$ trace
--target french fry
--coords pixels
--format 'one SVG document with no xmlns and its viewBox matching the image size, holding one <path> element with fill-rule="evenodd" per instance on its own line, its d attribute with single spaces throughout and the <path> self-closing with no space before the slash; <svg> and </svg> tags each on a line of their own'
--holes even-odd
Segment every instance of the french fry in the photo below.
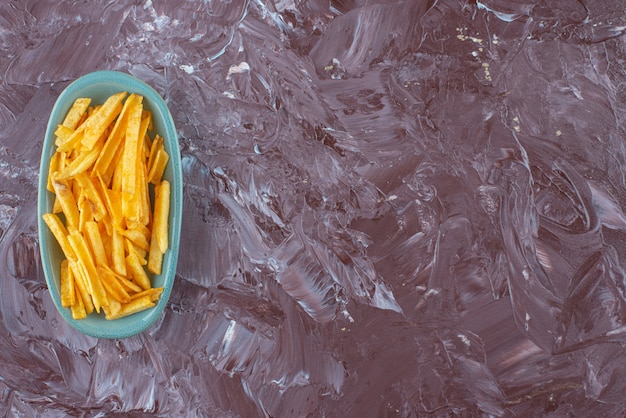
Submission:
<svg viewBox="0 0 626 418">
<path fill-rule="evenodd" d="M 56 214 L 61 213 L 62 213 L 62 209 L 60 205 L 60 202 L 57 196 L 55 196 L 55 200 L 54 200 L 52 213 Z"/>
<path fill-rule="evenodd" d="M 124 242 L 125 249 L 127 254 L 133 254 L 137 256 L 139 262 L 142 266 L 147 265 L 147 261 L 145 257 L 148 253 L 147 251 L 133 243 L 132 241 L 126 238 Z"/>
<path fill-rule="evenodd" d="M 80 232 L 84 232 L 86 222 L 91 221 L 93 218 L 92 206 L 88 199 L 81 196 L 78 201 L 79 219 L 79 225 L 78 229 Z"/>
<path fill-rule="evenodd" d="M 108 258 L 106 253 L 100 231 L 97 223 L 93 221 L 88 221 L 85 225 L 85 229 L 87 241 L 94 257 L 96 266 L 105 266 L 109 264 Z"/>
<path fill-rule="evenodd" d="M 62 307 L 69 307 L 75 304 L 75 296 L 74 281 L 71 270 L 69 268 L 69 261 L 66 259 L 61 262 L 60 286 L 61 302 Z"/>
<path fill-rule="evenodd" d="M 121 305 L 121 309 L 117 312 L 107 315 L 106 318 L 110 320 L 116 319 L 136 313 L 156 306 L 152 300 L 150 295 L 145 295 L 139 298 L 133 299 L 128 303 Z"/>
<path fill-rule="evenodd" d="M 124 238 L 121 232 L 114 228 L 112 238 L 112 252 L 113 270 L 118 274 L 125 276 L 127 275 L 126 263 L 125 259 Z"/>
<path fill-rule="evenodd" d="M 87 318 L 87 314 L 84 302 L 77 288 L 75 288 L 75 303 L 71 305 L 71 310 L 73 319 L 78 320 Z"/>
<path fill-rule="evenodd" d="M 154 162 L 150 169 L 148 176 L 148 180 L 150 183 L 157 184 L 161 181 L 162 176 L 166 166 L 169 159 L 169 155 L 165 151 L 164 149 L 158 149 Z"/>
<path fill-rule="evenodd" d="M 78 174 L 87 171 L 93 164 L 96 160 L 101 150 L 102 145 L 96 146 L 88 152 L 84 152 L 80 154 L 66 167 L 55 177 L 59 180 L 67 179 L 67 178 L 76 176 Z"/>
<path fill-rule="evenodd" d="M 168 181 L 164 180 L 160 185 L 155 188 L 155 203 L 154 218 L 153 233 L 156 237 L 160 251 L 164 253 L 167 251 L 169 243 L 168 242 L 168 225 L 170 201 L 170 184 Z"/>
<path fill-rule="evenodd" d="M 116 273 L 116 277 L 122 286 L 129 294 L 133 294 L 138 293 L 143 291 L 143 289 L 139 286 L 127 278 L 128 277 L 117 275 Z"/>
<path fill-rule="evenodd" d="M 142 223 L 137 222 L 127 221 L 126 225 L 128 230 L 134 230 L 136 231 L 143 236 L 143 239 L 148 242 L 151 236 L 151 231 L 149 227 Z"/>
<path fill-rule="evenodd" d="M 152 288 L 136 293 L 129 297 L 132 299 L 130 300 L 134 299 L 141 298 L 146 296 L 150 298 L 150 300 L 154 301 L 158 300 L 163 291 L 163 290 L 162 286 L 158 288 Z"/>
<path fill-rule="evenodd" d="M 74 102 L 63 121 L 62 126 L 74 130 L 77 128 L 86 112 L 91 102 L 91 98 L 77 98 Z"/>
<path fill-rule="evenodd" d="M 107 171 L 114 158 L 115 154 L 122 148 L 122 141 L 126 132 L 126 125 L 128 109 L 129 107 L 133 107 L 135 102 L 139 100 L 139 96 L 135 94 L 131 94 L 124 103 L 122 110 L 104 147 L 94 166 L 93 172 L 94 174 L 103 176 Z"/>
<path fill-rule="evenodd" d="M 68 236 L 68 232 L 66 228 L 58 217 L 58 216 L 54 214 L 49 213 L 42 215 L 44 221 L 47 225 L 50 230 L 61 248 L 67 260 L 73 260 L 77 258 L 71 246 L 67 237 Z"/>
<path fill-rule="evenodd" d="M 147 252 L 149 249 L 149 243 L 148 239 L 140 230 L 136 229 L 125 229 L 123 235 L 129 240 L 140 248 Z"/>
<path fill-rule="evenodd" d="M 148 175 L 146 166 L 144 165 L 142 168 L 142 177 L 146 185 L 143 188 L 143 192 L 140 203 L 142 207 L 141 210 L 142 216 L 140 220 L 141 224 L 145 226 L 149 225 L 152 221 L 153 216 L 152 215 L 150 197 L 150 188 L 148 187 L 147 176 Z"/>
<path fill-rule="evenodd" d="M 157 134 L 151 144 L 148 160 L 147 167 L 149 173 L 151 169 L 151 168 L 154 164 L 155 159 L 158 151 L 159 151 L 159 149 L 163 148 L 163 138 L 158 135 Z M 149 177 L 147 181 L 150 181 Z"/>
<path fill-rule="evenodd" d="M 107 209 L 112 220 L 114 227 L 120 230 L 123 228 L 123 218 L 121 206 L 121 192 L 114 190 L 103 188 L 103 194 L 107 205 Z M 102 182 L 102 187 L 105 187 L 103 183 Z"/>
<path fill-rule="evenodd" d="M 81 126 L 85 126 L 85 134 L 81 143 L 84 148 L 88 150 L 92 149 L 98 140 L 114 119 L 118 116 L 122 109 L 122 100 L 126 97 L 127 93 L 125 92 L 120 92 L 109 97 L 101 107 Z"/>
<path fill-rule="evenodd" d="M 132 199 L 136 192 L 136 173 L 138 153 L 139 135 L 141 127 L 141 118 L 142 110 L 141 103 L 136 103 L 138 104 L 129 110 L 124 147 L 121 164 L 123 176 L 121 177 L 123 197 L 122 195 L 122 214 L 132 220 L 136 215 L 133 210 Z"/>
<path fill-rule="evenodd" d="M 161 274 L 163 258 L 163 254 L 160 250 L 157 240 L 154 233 L 150 241 L 150 245 L 147 265 L 148 271 L 152 273 L 157 275 Z"/>
<path fill-rule="evenodd" d="M 97 268 L 98 273 L 103 285 L 109 296 L 121 303 L 127 303 L 132 299 L 124 288 L 119 282 L 115 276 L 114 272 L 106 267 L 101 266 Z"/>
<path fill-rule="evenodd" d="M 71 231 L 68 238 L 73 249 L 77 256 L 79 268 L 81 268 L 84 272 L 84 277 L 86 280 L 88 289 L 96 311 L 100 312 L 101 307 L 108 305 L 108 299 L 106 293 L 102 284 L 98 277 L 96 267 L 84 237 L 77 231 Z"/>
<path fill-rule="evenodd" d="M 151 287 L 150 279 L 147 274 L 140 262 L 138 256 L 132 252 L 126 257 L 127 269 L 130 271 L 133 281 L 143 289 L 146 290 Z"/>
<path fill-rule="evenodd" d="M 118 301 L 112 298 L 108 306 L 103 308 L 105 314 L 105 318 L 108 320 L 111 319 L 115 319 L 119 317 L 119 313 L 121 310 L 122 304 Z"/>
<path fill-rule="evenodd" d="M 84 131 L 85 123 L 84 125 L 79 126 L 70 137 L 64 140 L 63 137 L 56 137 L 55 143 L 57 146 L 57 152 L 69 152 L 75 149 L 82 141 L 84 137 Z"/>
<path fill-rule="evenodd" d="M 148 187 L 146 181 L 145 158 L 144 143 L 145 143 L 144 139 L 149 120 L 144 118 L 141 124 L 138 143 L 138 150 L 136 162 L 136 177 L 135 194 L 133 197 L 137 215 L 137 221 L 138 221 L 145 225 L 149 222 L 150 216 L 149 202 L 145 202 Z"/>
<path fill-rule="evenodd" d="M 90 99 L 77 99 L 56 132 L 56 151 L 51 158 L 46 188 L 54 194 L 53 213 L 44 214 L 43 219 L 60 246 L 65 258 L 61 264 L 60 294 L 62 306 L 70 308 L 73 318 L 82 319 L 94 312 L 103 313 L 106 319 L 116 319 L 153 307 L 162 294 L 163 288 L 152 288 L 151 275 L 161 274 L 163 257 L 169 246 L 168 225 L 170 198 L 170 183 L 161 178 L 170 157 L 164 149 L 163 138 L 157 134 L 153 141 L 148 133 L 152 128 L 152 114 L 143 108 L 143 96 L 121 92 L 111 96 L 102 105 L 90 106 Z M 151 203 L 152 189 L 155 197 Z"/>
<path fill-rule="evenodd" d="M 85 275 L 79 264 L 77 260 L 69 260 L 69 267 L 75 280 L 75 288 L 77 292 L 78 298 L 81 302 L 86 313 L 86 314 L 90 314 L 94 311 L 94 306 L 90 295 L 87 282 L 84 276 Z"/>
<path fill-rule="evenodd" d="M 64 215 L 65 215 L 68 229 L 74 229 L 78 228 L 79 222 L 79 214 L 77 205 L 72 192 L 67 182 L 57 180 L 53 179 L 52 183 Z"/>
<path fill-rule="evenodd" d="M 78 183 L 81 189 L 81 191 L 85 196 L 93 205 L 93 216 L 96 221 L 102 220 L 107 214 L 107 210 L 103 200 L 95 184 L 90 176 L 83 172 L 75 176 L 75 179 Z"/>
<path fill-rule="evenodd" d="M 48 176 L 47 187 L 48 191 L 54 193 L 54 189 L 52 183 L 52 178 L 63 168 L 60 168 L 61 161 L 61 157 L 64 153 L 55 152 L 51 158 L 50 161 Z"/>
<path fill-rule="evenodd" d="M 57 140 L 61 142 L 67 142 L 72 136 L 75 132 L 75 129 L 62 125 L 58 125 L 57 129 L 55 132 L 55 136 L 56 136 L 55 140 Z"/>
</svg>

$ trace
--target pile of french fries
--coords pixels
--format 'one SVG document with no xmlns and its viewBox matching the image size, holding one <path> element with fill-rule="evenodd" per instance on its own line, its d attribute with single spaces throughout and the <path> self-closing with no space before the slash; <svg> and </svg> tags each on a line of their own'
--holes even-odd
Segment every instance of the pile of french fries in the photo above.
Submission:
<svg viewBox="0 0 626 418">
<path fill-rule="evenodd" d="M 73 319 L 82 319 L 93 312 L 104 312 L 106 319 L 117 319 L 155 306 L 164 288 L 152 288 L 150 273 L 157 275 L 161 273 L 163 257 L 168 248 L 168 222 L 170 202 L 170 183 L 162 177 L 169 158 L 162 139 L 157 133 L 151 140 L 152 114 L 143 107 L 143 96 L 121 92 L 110 96 L 101 106 L 91 106 L 91 98 L 80 98 L 75 101 L 55 133 L 56 152 L 51 156 L 47 187 L 55 196 L 52 213 L 43 214 L 43 219 L 58 242 L 65 256 L 61 264 L 60 281 L 61 305 L 71 308 Z"/>
</svg>

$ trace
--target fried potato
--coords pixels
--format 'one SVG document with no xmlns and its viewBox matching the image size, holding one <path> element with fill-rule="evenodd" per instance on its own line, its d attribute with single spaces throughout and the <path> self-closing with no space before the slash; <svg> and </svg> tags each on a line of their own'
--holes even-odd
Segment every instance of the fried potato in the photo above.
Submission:
<svg viewBox="0 0 626 418">
<path fill-rule="evenodd" d="M 121 305 L 119 310 L 115 312 L 107 312 L 106 317 L 108 320 L 116 319 L 136 313 L 156 306 L 150 295 L 145 295 L 135 299 L 133 299 L 128 303 Z"/>
<path fill-rule="evenodd" d="M 94 174 L 102 176 L 106 173 L 116 154 L 122 148 L 124 136 L 126 132 L 126 125 L 128 109 L 135 106 L 134 104 L 139 100 L 139 96 L 135 94 L 131 94 L 126 100 L 119 116 L 115 123 L 110 135 L 103 148 L 101 153 L 96 162 L 93 170 Z"/>
<path fill-rule="evenodd" d="M 119 282 L 115 275 L 115 273 L 105 266 L 100 266 L 97 270 L 100 277 L 103 285 L 109 296 L 110 296 L 115 300 L 121 303 L 128 303 L 131 299 L 131 298 L 126 290 Z"/>
<path fill-rule="evenodd" d="M 75 288 L 75 303 L 71 305 L 71 310 L 73 319 L 78 320 L 87 318 L 87 314 L 86 310 L 85 305 L 81 296 L 78 292 L 78 288 Z"/>
<path fill-rule="evenodd" d="M 93 206 L 93 216 L 96 221 L 102 220 L 107 214 L 107 208 L 97 187 L 92 178 L 83 172 L 76 175 L 75 179 L 78 183 L 84 196 L 90 201 Z"/>
<path fill-rule="evenodd" d="M 128 120 L 121 165 L 123 175 L 121 179 L 122 185 L 121 189 L 123 193 L 122 200 L 122 212 L 125 217 L 135 220 L 136 216 L 136 211 L 132 204 L 136 189 L 136 175 L 138 154 L 139 136 L 142 110 L 141 103 L 137 103 L 133 108 L 129 109 Z"/>
<path fill-rule="evenodd" d="M 153 234 L 152 238 L 150 241 L 150 245 L 148 257 L 147 267 L 149 272 L 159 275 L 161 273 L 163 258 L 163 254 L 160 249 L 157 240 Z"/>
<path fill-rule="evenodd" d="M 61 126 L 68 129 L 75 130 L 80 123 L 89 106 L 91 102 L 91 98 L 77 98 L 68 112 Z"/>
<path fill-rule="evenodd" d="M 94 306 L 90 295 L 86 279 L 85 278 L 85 274 L 78 262 L 74 260 L 69 260 L 69 267 L 75 280 L 75 288 L 77 292 L 77 299 L 80 300 L 80 303 L 86 314 L 90 314 L 94 311 Z"/>
<path fill-rule="evenodd" d="M 165 151 L 164 149 L 158 149 L 152 165 L 149 172 L 148 176 L 148 180 L 150 183 L 157 184 L 161 181 L 162 176 L 166 166 L 169 159 L 169 155 Z"/>
<path fill-rule="evenodd" d="M 139 258 L 136 254 L 131 252 L 126 258 L 127 268 L 130 272 L 134 283 L 135 283 L 145 290 L 149 289 L 151 286 L 150 279 L 147 274 L 140 262 Z"/>
<path fill-rule="evenodd" d="M 73 229 L 78 228 L 80 218 L 75 198 L 67 182 L 54 179 L 52 181 L 56 196 L 59 200 L 59 203 L 66 220 L 68 228 Z"/>
<path fill-rule="evenodd" d="M 96 311 L 100 312 L 101 307 L 108 305 L 108 299 L 101 281 L 98 276 L 93 257 L 91 254 L 84 237 L 77 231 L 73 231 L 69 234 L 68 239 L 77 257 L 78 266 L 83 272 L 87 287 Z"/>
<path fill-rule="evenodd" d="M 85 132 L 83 140 L 81 142 L 82 146 L 87 150 L 91 150 L 100 137 L 122 110 L 122 100 L 126 97 L 127 93 L 125 92 L 120 92 L 109 97 L 101 107 L 81 125 L 85 127 Z"/>
<path fill-rule="evenodd" d="M 165 150 L 162 137 L 157 134 L 152 140 L 149 133 L 152 129 L 152 114 L 143 108 L 143 96 L 121 92 L 110 96 L 102 105 L 92 106 L 89 98 L 77 99 L 66 116 L 63 123 L 57 127 L 55 144 L 57 148 L 50 161 L 47 189 L 55 195 L 53 213 L 44 214 L 43 219 L 58 243 L 65 257 L 60 266 L 60 290 L 62 305 L 71 309 L 73 319 L 81 319 L 95 312 L 103 312 L 106 319 L 120 318 L 155 306 L 162 293 L 163 288 L 153 288 L 151 276 L 161 274 L 163 257 L 168 248 L 168 224 L 170 200 L 170 184 L 161 178 L 170 157 Z M 150 200 L 154 188 L 154 201 Z"/>
<path fill-rule="evenodd" d="M 109 265 L 108 257 L 106 252 L 100 230 L 97 223 L 93 221 L 88 221 L 85 225 L 85 229 L 87 241 L 92 252 L 96 267 L 97 266 L 105 266 Z"/>
<path fill-rule="evenodd" d="M 75 297 L 74 280 L 71 271 L 69 267 L 69 261 L 66 259 L 61 262 L 60 288 L 61 298 L 61 303 L 63 307 L 71 307 L 75 302 Z"/>
<path fill-rule="evenodd" d="M 170 201 L 170 185 L 168 181 L 163 181 L 160 185 L 155 188 L 155 209 L 154 218 L 153 233 L 156 237 L 160 251 L 164 253 L 167 251 L 169 243 L 168 242 L 168 225 Z"/>
<path fill-rule="evenodd" d="M 121 232 L 114 228 L 112 239 L 112 252 L 113 270 L 118 274 L 125 276 L 127 274 L 125 257 L 124 238 Z"/>
<path fill-rule="evenodd" d="M 59 244 L 67 260 L 72 260 L 77 259 L 67 237 L 68 236 L 68 232 L 65 226 L 58 217 L 58 216 L 54 214 L 49 213 L 43 215 L 43 219 L 46 224 Z"/>
</svg>

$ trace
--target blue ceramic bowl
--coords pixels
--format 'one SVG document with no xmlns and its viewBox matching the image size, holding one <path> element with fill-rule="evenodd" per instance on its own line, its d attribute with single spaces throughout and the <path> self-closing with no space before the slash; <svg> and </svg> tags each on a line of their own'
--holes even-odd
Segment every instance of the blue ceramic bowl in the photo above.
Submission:
<svg viewBox="0 0 626 418">
<path fill-rule="evenodd" d="M 41 159 L 38 198 L 38 225 L 42 263 L 48 287 L 55 306 L 66 321 L 73 327 L 83 333 L 98 338 L 124 338 L 140 333 L 146 329 L 161 315 L 170 295 L 174 281 L 179 250 L 182 209 L 182 170 L 176 130 L 172 117 L 164 101 L 156 91 L 145 83 L 128 74 L 114 71 L 97 71 L 83 76 L 72 83 L 61 93 L 53 108 L 46 130 Z M 55 196 L 46 189 L 50 158 L 55 151 L 55 131 L 76 99 L 80 97 L 88 97 L 92 99 L 92 104 L 102 104 L 110 95 L 122 91 L 143 95 L 144 107 L 152 112 L 154 131 L 163 137 L 165 148 L 170 157 L 163 177 L 171 183 L 171 201 L 169 225 L 169 249 L 164 255 L 161 275 L 152 275 L 152 286 L 165 288 L 156 307 L 129 316 L 114 320 L 106 320 L 103 313 L 93 313 L 81 320 L 73 320 L 70 308 L 62 307 L 60 297 L 60 263 L 65 258 L 56 240 L 43 220 L 41 215 L 51 212 Z"/>
</svg>

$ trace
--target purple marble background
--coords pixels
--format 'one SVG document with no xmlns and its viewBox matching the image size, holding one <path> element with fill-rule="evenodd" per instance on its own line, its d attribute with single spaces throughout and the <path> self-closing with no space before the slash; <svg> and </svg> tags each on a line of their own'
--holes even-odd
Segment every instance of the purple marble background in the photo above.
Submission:
<svg viewBox="0 0 626 418">
<path fill-rule="evenodd" d="M 622 0 L 445 0 L 381 1 L 377 0 L 85 1 L 21 1 L 0 2 L 0 414 L 12 416 L 103 416 L 107 414 L 216 417 L 623 416 L 626 412 L 626 177 L 625 121 L 626 117 L 626 2 Z M 62 321 L 51 302 L 40 264 L 36 225 L 36 188 L 42 139 L 49 112 L 62 89 L 74 79 L 97 68 L 125 71 L 147 81 L 166 98 L 178 127 L 185 179 L 182 248 L 174 291 L 162 318 L 144 334 L 124 340 L 98 340 L 79 334 Z"/>
</svg>

